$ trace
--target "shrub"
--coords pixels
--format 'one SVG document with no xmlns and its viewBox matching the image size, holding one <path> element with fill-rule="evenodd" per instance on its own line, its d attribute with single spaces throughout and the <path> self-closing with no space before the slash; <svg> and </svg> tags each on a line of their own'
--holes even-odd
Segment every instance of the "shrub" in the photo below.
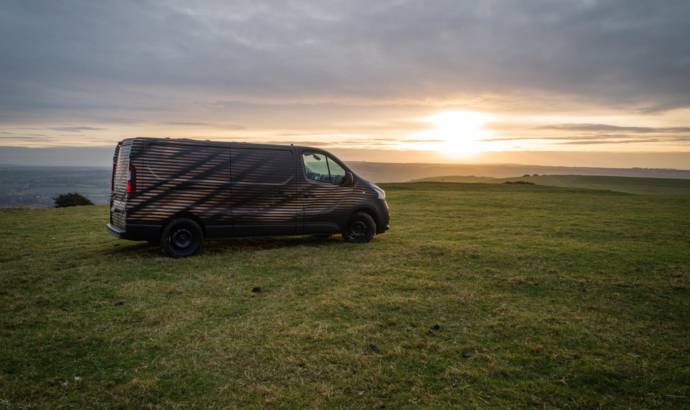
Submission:
<svg viewBox="0 0 690 410">
<path fill-rule="evenodd" d="M 90 205 L 94 205 L 89 199 L 85 197 L 80 194 L 75 192 L 73 193 L 61 194 L 54 198 L 53 198 L 56 209 L 57 208 L 75 206 Z"/>
</svg>

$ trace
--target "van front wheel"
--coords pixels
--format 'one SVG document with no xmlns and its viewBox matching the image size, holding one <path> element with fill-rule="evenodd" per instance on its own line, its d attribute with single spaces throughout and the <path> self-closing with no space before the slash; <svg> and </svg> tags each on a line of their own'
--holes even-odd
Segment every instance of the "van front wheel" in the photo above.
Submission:
<svg viewBox="0 0 690 410">
<path fill-rule="evenodd" d="M 180 218 L 172 221 L 167 225 L 163 232 L 160 243 L 162 252 L 168 256 L 175 258 L 185 257 L 194 255 L 200 251 L 203 239 L 203 233 L 200 226 L 194 220 L 187 218 Z"/>
<path fill-rule="evenodd" d="M 355 243 L 367 243 L 374 237 L 376 230 L 376 224 L 373 218 L 368 214 L 364 212 L 356 212 L 350 220 L 350 221 L 343 234 L 343 239 L 348 242 Z"/>
</svg>

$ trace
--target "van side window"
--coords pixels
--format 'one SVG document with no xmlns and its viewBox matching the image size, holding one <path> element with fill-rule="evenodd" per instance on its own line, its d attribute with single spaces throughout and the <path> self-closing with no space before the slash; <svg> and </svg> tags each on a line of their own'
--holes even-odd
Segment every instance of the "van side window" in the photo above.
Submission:
<svg viewBox="0 0 690 410">
<path fill-rule="evenodd" d="M 315 181 L 335 184 L 337 185 L 341 184 L 345 176 L 346 172 L 340 165 L 331 158 L 321 153 L 307 152 L 302 154 L 307 178 Z"/>
<path fill-rule="evenodd" d="M 309 179 L 321 182 L 330 182 L 330 174 L 328 170 L 327 160 L 324 155 L 316 153 L 303 153 L 303 159 L 307 176 Z"/>
<path fill-rule="evenodd" d="M 295 166 L 292 152 L 288 150 L 274 149 L 236 148 L 232 147 L 230 157 L 230 181 L 236 183 L 272 184 L 279 185 L 286 184 L 293 178 Z"/>
<path fill-rule="evenodd" d="M 329 157 L 327 157 L 327 160 L 330 173 L 331 183 L 338 185 L 342 184 L 343 180 L 345 176 L 346 172 L 339 164 Z"/>
</svg>

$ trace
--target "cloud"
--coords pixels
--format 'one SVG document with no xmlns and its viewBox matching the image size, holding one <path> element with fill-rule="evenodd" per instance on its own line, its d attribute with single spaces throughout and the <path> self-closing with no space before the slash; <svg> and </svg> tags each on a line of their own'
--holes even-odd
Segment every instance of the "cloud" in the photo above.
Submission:
<svg viewBox="0 0 690 410">
<path fill-rule="evenodd" d="M 177 121 L 167 121 L 162 123 L 164 125 L 170 125 L 178 127 L 194 127 L 213 128 L 217 128 L 235 130 L 244 130 L 245 128 L 244 126 L 233 124 L 226 124 L 222 125 L 209 123 L 205 122 Z"/>
<path fill-rule="evenodd" d="M 639 135 L 633 134 L 592 134 L 588 135 L 576 134 L 565 134 L 563 135 L 540 135 L 518 136 L 513 136 L 489 138 L 482 139 L 485 141 L 489 142 L 496 141 L 509 141 L 532 140 L 560 141 L 561 140 L 575 140 L 582 141 L 589 140 L 593 141 L 602 140 L 616 140 L 632 138 L 633 139 L 639 139 Z M 656 141 L 685 141 L 689 136 L 682 136 L 662 134 L 645 135 L 648 137 L 654 137 Z"/>
<path fill-rule="evenodd" d="M 659 142 L 659 139 L 628 139 L 612 140 L 609 139 L 605 140 L 573 140 L 562 142 L 560 144 L 573 145 L 586 145 L 609 144 L 623 144 L 644 143 L 648 143 Z"/>
<path fill-rule="evenodd" d="M 590 145 L 613 144 L 626 144 L 673 143 L 677 146 L 685 145 L 684 143 L 690 140 L 690 127 L 654 127 L 622 126 L 609 124 L 589 123 L 571 123 L 567 124 L 551 124 L 535 127 L 518 126 L 514 124 L 510 124 L 499 126 L 494 126 L 494 130 L 500 133 L 503 128 L 508 135 L 483 139 L 487 142 L 512 141 L 544 141 L 558 145 Z M 516 132 L 516 135 L 509 135 Z"/>
<path fill-rule="evenodd" d="M 84 131 L 97 131 L 105 129 L 103 128 L 98 127 L 82 126 L 67 126 L 65 127 L 60 127 L 48 128 L 51 130 L 56 131 L 67 132 L 80 133 Z"/>
<path fill-rule="evenodd" d="M 4 136 L 9 136 L 13 137 L 20 136 L 32 136 L 47 137 L 47 135 L 35 133 L 20 133 L 9 131 L 0 131 L 0 133 Z"/>
<path fill-rule="evenodd" d="M 465 99 L 481 96 L 501 96 L 510 106 L 539 104 L 540 99 L 572 100 L 651 111 L 690 106 L 690 23 L 690 1 L 672 1 L 659 3 L 642 0 L 547 2 L 541 0 L 473 1 L 440 0 L 429 3 L 414 0 L 346 1 L 213 1 L 194 3 L 180 0 L 95 2 L 85 0 L 68 2 L 7 0 L 0 7 L 0 121 L 34 118 L 102 118 L 113 116 L 135 119 L 176 115 L 180 119 L 210 111 L 224 114 L 237 108 L 213 104 L 219 101 L 257 101 L 261 104 L 301 101 L 363 101 L 370 104 L 406 101 L 422 105 L 430 100 Z"/>
<path fill-rule="evenodd" d="M 332 145 L 324 141 L 320 141 L 312 140 L 310 141 L 288 141 L 290 142 L 282 141 L 266 141 L 265 143 L 269 144 L 286 145 L 307 146 L 318 147 Z"/>
<path fill-rule="evenodd" d="M 685 133 L 690 132 L 690 127 L 640 127 L 620 126 L 605 124 L 563 124 L 549 125 L 538 127 L 540 129 L 549 130 L 572 131 L 610 132 L 613 131 L 620 132 L 643 133 Z"/>
<path fill-rule="evenodd" d="M 311 146 L 318 147 L 339 147 L 343 148 L 358 147 L 364 147 L 383 146 L 381 147 L 397 146 L 398 139 L 380 138 L 372 138 L 368 139 L 339 137 L 338 139 L 329 141 L 325 140 L 288 140 L 290 141 L 282 140 L 261 141 L 269 144 L 288 145 Z M 429 142 L 427 139 L 422 142 Z"/>
<path fill-rule="evenodd" d="M 424 139 L 406 138 L 408 139 L 404 139 L 400 140 L 400 142 L 407 143 L 445 143 L 449 141 L 442 139 Z"/>
<path fill-rule="evenodd" d="M 37 133 L 20 133 L 5 131 L 0 131 L 0 141 L 2 145 L 23 144 L 34 144 L 51 143 L 56 141 L 56 137 Z"/>
</svg>

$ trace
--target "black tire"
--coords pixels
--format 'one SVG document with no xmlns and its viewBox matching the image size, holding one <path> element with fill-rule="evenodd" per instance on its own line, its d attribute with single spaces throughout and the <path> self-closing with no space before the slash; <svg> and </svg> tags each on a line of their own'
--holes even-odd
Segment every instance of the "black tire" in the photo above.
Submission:
<svg viewBox="0 0 690 410">
<path fill-rule="evenodd" d="M 342 235 L 344 240 L 347 242 L 356 243 L 367 243 L 373 238 L 376 232 L 376 224 L 373 218 L 368 214 L 364 212 L 358 212 L 353 215 L 348 224 L 348 225 Z"/>
<path fill-rule="evenodd" d="M 160 242 L 160 248 L 165 255 L 175 258 L 187 257 L 196 254 L 201 250 L 203 238 L 203 232 L 200 226 L 194 220 L 187 218 L 180 218 L 172 221 L 167 225 L 163 231 Z"/>
</svg>

